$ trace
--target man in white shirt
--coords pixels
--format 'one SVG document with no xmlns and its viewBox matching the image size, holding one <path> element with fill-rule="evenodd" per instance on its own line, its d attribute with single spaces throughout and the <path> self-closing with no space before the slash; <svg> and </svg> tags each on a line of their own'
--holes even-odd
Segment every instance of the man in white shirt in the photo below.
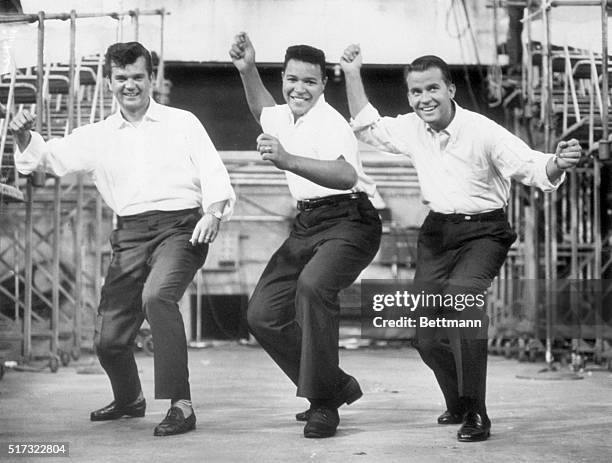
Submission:
<svg viewBox="0 0 612 463">
<path fill-rule="evenodd" d="M 16 114 L 10 125 L 18 146 L 15 161 L 20 172 L 26 175 L 39 168 L 58 176 L 74 172 L 89 173 L 104 200 L 117 215 L 117 226 L 110 238 L 113 254 L 102 291 L 95 330 L 95 344 L 98 357 L 110 380 L 114 396 L 113 403 L 91 413 L 91 421 L 113 420 L 126 416 L 144 416 L 146 406 L 132 349 L 134 339 L 145 317 L 151 326 L 155 348 L 154 357 L 155 399 L 171 399 L 171 406 L 165 418 L 154 430 L 154 435 L 161 436 L 183 433 L 195 428 L 196 419 L 191 404 L 186 339 L 178 302 L 199 268 L 203 265 L 210 244 L 217 235 L 220 221 L 230 217 L 235 199 L 227 171 L 204 128 L 194 115 L 185 111 L 160 105 L 150 97 L 152 84 L 152 64 L 150 52 L 137 42 L 111 44 L 106 53 L 104 69 L 111 90 L 119 104 L 119 110 L 103 121 L 81 127 L 66 137 L 45 142 L 39 134 L 30 131 L 34 117 L 26 111 Z"/>
<path fill-rule="evenodd" d="M 580 161 L 581 149 L 577 141 L 560 142 L 554 155 L 533 151 L 521 140 L 488 118 L 462 108 L 454 101 L 455 89 L 448 66 L 442 59 L 430 55 L 419 58 L 406 68 L 408 99 L 414 113 L 391 117 L 381 117 L 367 99 L 360 74 L 362 60 L 359 45 L 349 45 L 340 60 L 345 76 L 353 129 L 359 139 L 382 151 L 408 156 L 414 165 L 418 175 L 423 201 L 431 210 L 419 233 L 415 280 L 424 291 L 440 295 L 452 295 L 455 301 L 482 296 L 499 270 L 516 235 L 508 223 L 504 210 L 507 205 L 511 179 L 549 191 L 555 190 L 562 181 L 564 171 L 575 166 Z M 488 318 L 484 307 L 464 309 L 456 304 L 453 309 L 423 309 L 421 314 L 433 321 L 442 318 L 458 321 L 474 320 L 480 322 L 480 329 L 438 327 L 417 329 L 416 347 L 424 361 L 433 371 L 444 395 L 447 409 L 438 419 L 439 424 L 463 424 L 456 435 L 460 441 L 478 441 L 487 439 L 490 434 L 490 424 L 485 405 Z"/>
<path fill-rule="evenodd" d="M 269 160 L 278 168 L 285 171 L 290 192 L 297 201 L 299 213 L 295 218 L 290 235 L 269 261 L 251 297 L 247 314 L 249 326 L 256 339 L 297 387 L 297 395 L 312 402 L 309 410 L 295 416 L 299 420 L 306 420 L 304 436 L 310 438 L 334 436 L 339 422 L 338 408 L 345 403 L 350 404 L 362 396 L 358 382 L 339 368 L 338 342 L 339 332 L 339 313 L 338 292 L 351 284 L 371 261 L 378 249 L 381 231 L 379 215 L 368 198 L 374 195 L 375 185 L 364 172 L 358 156 L 357 142 L 348 124 L 341 115 L 325 102 L 323 95 L 326 81 L 324 52 L 306 45 L 291 46 L 286 52 L 282 77 L 282 93 L 287 104 L 277 105 L 261 81 L 255 62 L 255 51 L 247 35 L 241 32 L 232 44 L 230 55 L 241 76 L 250 110 L 264 132 L 257 138 L 257 147 L 264 160 Z"/>
</svg>

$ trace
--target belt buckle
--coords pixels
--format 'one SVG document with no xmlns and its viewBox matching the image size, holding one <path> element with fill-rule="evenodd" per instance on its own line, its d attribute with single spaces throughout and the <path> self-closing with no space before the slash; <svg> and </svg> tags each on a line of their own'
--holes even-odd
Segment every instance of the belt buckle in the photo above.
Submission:
<svg viewBox="0 0 612 463">
<path fill-rule="evenodd" d="M 302 211 L 303 212 L 308 211 L 312 206 L 310 205 L 308 200 L 299 200 L 297 204 L 298 210 Z"/>
</svg>

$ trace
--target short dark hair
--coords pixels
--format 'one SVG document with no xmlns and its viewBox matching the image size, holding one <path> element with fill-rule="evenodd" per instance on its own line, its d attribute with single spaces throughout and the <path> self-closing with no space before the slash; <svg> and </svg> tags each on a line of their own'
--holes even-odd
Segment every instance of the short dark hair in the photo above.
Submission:
<svg viewBox="0 0 612 463">
<path fill-rule="evenodd" d="M 410 64 L 405 67 L 404 72 L 404 78 L 406 79 L 411 72 L 421 72 L 433 68 L 438 68 L 441 72 L 444 80 L 447 85 L 453 84 L 453 80 L 451 75 L 449 66 L 444 60 L 437 56 L 433 55 L 425 55 L 416 59 Z"/>
<path fill-rule="evenodd" d="M 105 56 L 105 61 L 103 71 L 104 76 L 110 78 L 113 64 L 120 67 L 125 67 L 126 65 L 135 63 L 140 56 L 144 57 L 148 75 L 151 76 L 153 72 L 152 58 L 150 53 L 141 43 L 133 41 L 135 42 L 116 43 L 108 47 Z"/>
<path fill-rule="evenodd" d="M 286 69 L 288 61 L 292 59 L 313 64 L 320 67 L 322 78 L 325 78 L 326 72 L 326 61 L 324 52 L 321 50 L 308 45 L 295 45 L 287 48 L 284 60 L 283 69 L 284 71 Z"/>
</svg>

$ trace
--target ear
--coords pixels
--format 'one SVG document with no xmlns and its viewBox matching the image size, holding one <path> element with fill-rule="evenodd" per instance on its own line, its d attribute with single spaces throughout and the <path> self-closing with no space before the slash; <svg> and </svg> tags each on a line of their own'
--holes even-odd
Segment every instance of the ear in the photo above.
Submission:
<svg viewBox="0 0 612 463">
<path fill-rule="evenodd" d="M 323 77 L 322 81 L 323 89 L 324 90 L 328 81 L 328 78 L 327 77 Z"/>
<path fill-rule="evenodd" d="M 456 91 L 456 87 L 454 83 L 452 83 L 448 85 L 449 92 L 451 96 L 451 98 L 454 98 Z"/>
<path fill-rule="evenodd" d="M 109 77 L 105 77 L 105 80 L 109 90 L 112 92 L 112 88 L 111 79 Z"/>
<path fill-rule="evenodd" d="M 406 95 L 410 108 L 414 109 L 412 103 L 411 104 L 411 99 L 409 90 L 407 90 Z"/>
</svg>

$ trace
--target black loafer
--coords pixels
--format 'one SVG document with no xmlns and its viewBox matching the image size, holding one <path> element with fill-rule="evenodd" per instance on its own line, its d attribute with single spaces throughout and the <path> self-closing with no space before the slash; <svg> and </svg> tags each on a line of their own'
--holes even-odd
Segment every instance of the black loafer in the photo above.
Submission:
<svg viewBox="0 0 612 463">
<path fill-rule="evenodd" d="M 330 405 L 334 408 L 338 408 L 344 404 L 350 405 L 351 404 L 363 396 L 363 393 L 357 380 L 353 377 L 349 375 L 348 380 L 341 390 L 335 396 Z"/>
<path fill-rule="evenodd" d="M 462 442 L 472 442 L 483 441 L 489 438 L 491 424 L 488 418 L 483 419 L 481 415 L 475 412 L 469 411 L 464 416 L 462 425 L 457 433 L 458 440 Z"/>
<path fill-rule="evenodd" d="M 177 407 L 171 407 L 163 421 L 154 428 L 154 436 L 167 436 L 185 433 L 196 428 L 196 419 L 195 414 L 193 411 L 189 417 L 185 418 L 182 410 Z"/>
<path fill-rule="evenodd" d="M 304 428 L 304 436 L 307 438 L 324 438 L 334 436 L 340 421 L 337 409 L 325 407 L 317 407 L 312 409 L 308 420 Z"/>
<path fill-rule="evenodd" d="M 343 387 L 329 403 L 331 408 L 338 408 L 344 404 L 350 405 L 364 395 L 357 380 L 353 377 L 349 375 L 347 382 Z M 308 421 L 314 407 L 311 408 L 302 412 L 296 414 L 295 417 L 297 421 Z"/>
<path fill-rule="evenodd" d="M 91 412 L 90 417 L 91 421 L 100 421 L 115 420 L 124 416 L 133 417 L 143 417 L 145 414 L 146 406 L 146 402 L 144 398 L 131 404 L 122 406 L 118 406 L 115 401 L 108 405 L 100 409 Z"/>
<path fill-rule="evenodd" d="M 437 418 L 437 423 L 442 425 L 455 424 L 460 424 L 463 422 L 463 418 L 462 414 L 452 413 L 447 410 Z"/>
</svg>

